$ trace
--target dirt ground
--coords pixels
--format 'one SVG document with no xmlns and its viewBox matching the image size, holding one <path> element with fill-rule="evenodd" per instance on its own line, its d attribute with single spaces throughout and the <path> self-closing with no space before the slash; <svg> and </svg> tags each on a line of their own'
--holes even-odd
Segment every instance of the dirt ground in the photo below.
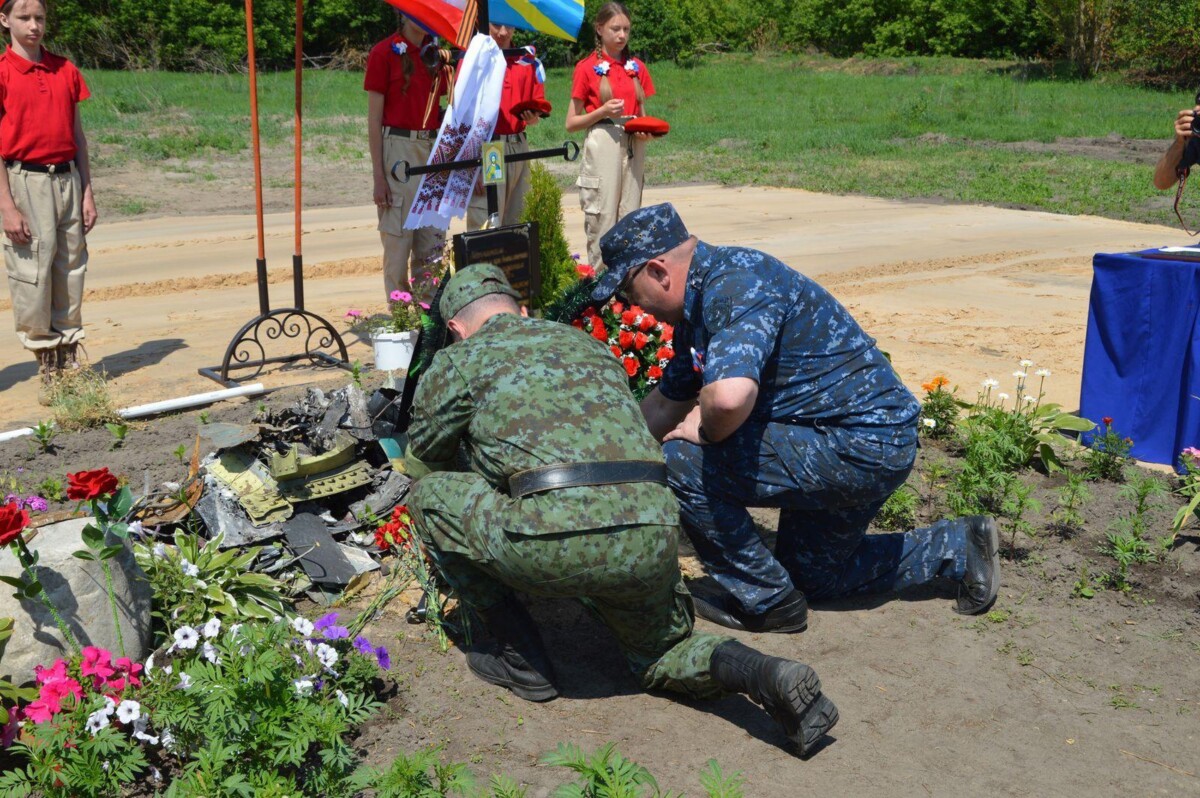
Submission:
<svg viewBox="0 0 1200 798">
<path fill-rule="evenodd" d="M 700 795 L 698 775 L 712 757 L 728 772 L 743 771 L 748 796 L 857 795 L 1200 796 L 1200 538 L 1186 536 L 1165 564 L 1147 570 L 1131 595 L 1099 590 L 1091 601 L 1070 597 L 1084 563 L 1105 567 L 1096 550 L 1113 516 L 1126 507 L 1112 489 L 1096 493 L 1085 534 L 1065 542 L 1045 534 L 1021 563 L 1006 564 L 997 615 L 980 620 L 953 615 L 949 597 L 932 595 L 818 606 L 802 636 L 738 635 L 754 647 L 812 663 L 842 715 L 829 746 L 807 762 L 793 758 L 766 715 L 742 698 L 695 704 L 640 694 L 599 625 L 571 603 L 539 602 L 533 608 L 551 646 L 565 697 L 544 705 L 526 704 L 471 677 L 458 650 L 442 654 L 395 604 L 373 626 L 373 636 L 392 637 L 400 689 L 387 714 L 370 724 L 358 743 L 371 762 L 385 764 L 396 751 L 444 742 L 448 758 L 470 762 L 479 774 L 506 771 L 543 796 L 566 775 L 536 764 L 560 740 L 593 748 L 609 740 L 652 771 L 663 786 Z M 1002 209 L 821 195 L 791 190 L 702 186 L 651 187 L 645 202 L 674 201 L 694 233 L 711 243 L 748 245 L 770 252 L 828 287 L 881 343 L 910 387 L 942 372 L 971 396 L 984 376 L 1004 379 L 1024 356 L 1053 371 L 1047 398 L 1077 407 L 1092 254 L 1187 242 L 1175 228 Z M 84 309 L 90 359 L 108 372 L 120 407 L 214 389 L 195 369 L 217 364 L 234 331 L 256 314 L 254 218 L 246 215 L 247 172 L 215 187 L 187 182 L 164 194 L 155 217 L 102 222 L 90 238 L 89 294 Z M 348 307 L 379 308 L 383 302 L 373 210 L 341 188 L 327 192 L 345 203 L 306 211 L 304 245 L 309 309 L 337 322 Z M 108 431 L 60 437 L 55 455 L 33 454 L 26 439 L 0 444 L 4 473 L 25 469 L 23 478 L 110 465 L 137 485 L 178 478 L 183 469 L 171 451 L 194 438 L 197 412 L 133 424 L 124 449 L 108 453 Z M 0 336 L 0 430 L 29 425 L 45 415 L 35 402 L 34 364 L 8 335 Z M 273 304 L 291 302 L 292 216 L 278 207 L 266 224 Z M 329 378 L 331 374 L 299 367 L 263 377 L 270 388 Z M 566 229 L 576 252 L 584 247 L 576 197 L 564 197 Z M 210 409 L 214 420 L 246 420 L 257 400 L 241 400 Z M 369 346 L 349 336 L 350 358 L 370 362 Z M 6 293 L 0 292 L 0 329 L 12 324 Z M 1051 513 L 1053 482 L 1038 487 Z M 288 402 L 293 387 L 262 400 Z"/>
</svg>

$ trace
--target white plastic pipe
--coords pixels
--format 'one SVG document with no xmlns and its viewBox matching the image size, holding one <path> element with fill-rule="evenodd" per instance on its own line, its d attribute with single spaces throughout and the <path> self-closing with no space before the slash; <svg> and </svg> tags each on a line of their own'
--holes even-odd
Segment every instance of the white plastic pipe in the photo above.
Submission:
<svg viewBox="0 0 1200 798">
<path fill-rule="evenodd" d="M 10 440 L 32 434 L 34 429 L 27 427 L 0 433 L 0 442 Z"/>
<path fill-rule="evenodd" d="M 262 383 L 255 384 L 191 395 L 132 407 L 118 411 L 118 415 L 124 419 L 132 419 L 177 410 L 185 409 L 243 396 L 253 396 L 266 392 Z"/>
</svg>

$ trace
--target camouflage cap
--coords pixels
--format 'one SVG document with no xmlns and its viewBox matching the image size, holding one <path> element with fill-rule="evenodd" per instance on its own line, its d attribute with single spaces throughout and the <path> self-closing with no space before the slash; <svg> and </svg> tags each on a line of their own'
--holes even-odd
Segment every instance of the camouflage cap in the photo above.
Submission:
<svg viewBox="0 0 1200 798">
<path fill-rule="evenodd" d="M 457 271 L 445 287 L 439 303 L 439 311 L 444 321 L 448 321 L 460 312 L 465 306 L 482 297 L 491 294 L 505 294 L 520 302 L 521 296 L 508 282 L 502 270 L 494 265 L 486 263 L 470 265 Z"/>
<path fill-rule="evenodd" d="M 681 218 L 669 202 L 642 208 L 626 215 L 601 238 L 600 245 L 605 268 L 592 292 L 592 300 L 605 302 L 614 295 L 631 270 L 685 243 L 691 237 Z"/>
</svg>

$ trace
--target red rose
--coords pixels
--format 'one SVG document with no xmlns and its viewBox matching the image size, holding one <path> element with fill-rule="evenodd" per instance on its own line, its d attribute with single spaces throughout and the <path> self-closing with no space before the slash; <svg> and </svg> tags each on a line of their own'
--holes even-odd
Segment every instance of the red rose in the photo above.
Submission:
<svg viewBox="0 0 1200 798">
<path fill-rule="evenodd" d="M 618 316 L 622 314 L 624 310 L 624 305 L 620 302 L 613 302 L 611 306 L 612 312 Z"/>
<path fill-rule="evenodd" d="M 1102 423 L 1106 425 L 1111 425 L 1113 421 L 1113 417 L 1111 417 L 1106 416 L 1102 418 Z"/>
<path fill-rule="evenodd" d="M 634 337 L 634 348 L 639 351 L 645 348 L 649 340 L 645 334 L 639 331 Z"/>
<path fill-rule="evenodd" d="M 626 326 L 633 326 L 637 319 L 638 313 L 631 309 L 623 312 L 620 316 L 622 324 Z"/>
<path fill-rule="evenodd" d="M 668 343 L 673 341 L 673 326 L 664 323 L 662 332 L 659 339 L 664 343 Z"/>
<path fill-rule="evenodd" d="M 73 474 L 68 474 L 68 482 L 67 499 L 85 501 L 116 493 L 118 486 L 117 478 L 109 472 L 108 467 L 89 471 L 83 471 Z"/>
<path fill-rule="evenodd" d="M 618 342 L 622 350 L 628 350 L 633 346 L 634 340 L 634 334 L 628 331 L 623 330 L 619 333 Z"/>
<path fill-rule="evenodd" d="M 622 351 L 619 346 L 614 345 L 610 347 L 610 351 L 612 352 L 615 357 L 620 358 L 622 357 Z"/>
<path fill-rule="evenodd" d="M 12 502 L 0 507 L 0 547 L 13 542 L 29 524 L 29 517 L 27 512 L 21 508 L 17 502 Z"/>
<path fill-rule="evenodd" d="M 577 264 L 576 268 L 578 277 L 581 279 L 590 279 L 595 277 L 595 271 L 592 266 L 585 264 Z"/>
<path fill-rule="evenodd" d="M 660 379 L 663 375 L 663 370 L 659 366 L 655 365 L 654 366 L 650 366 L 647 372 L 647 376 L 651 379 Z"/>
<path fill-rule="evenodd" d="M 608 340 L 608 334 L 604 324 L 597 319 L 593 319 L 592 332 L 593 337 L 606 344 Z"/>
<path fill-rule="evenodd" d="M 674 352 L 672 348 L 667 346 L 661 346 L 656 353 L 655 359 L 659 361 L 672 359 Z"/>
<path fill-rule="evenodd" d="M 584 309 L 583 314 L 583 318 L 592 318 L 597 315 L 596 308 L 589 306 Z"/>
<path fill-rule="evenodd" d="M 625 358 L 623 362 L 626 372 L 629 377 L 635 377 L 638 371 L 638 363 L 635 357 L 630 356 Z"/>
<path fill-rule="evenodd" d="M 639 329 L 644 332 L 647 332 L 657 325 L 657 321 L 653 315 L 647 313 L 643 316 L 642 320 L 639 324 Z"/>
</svg>

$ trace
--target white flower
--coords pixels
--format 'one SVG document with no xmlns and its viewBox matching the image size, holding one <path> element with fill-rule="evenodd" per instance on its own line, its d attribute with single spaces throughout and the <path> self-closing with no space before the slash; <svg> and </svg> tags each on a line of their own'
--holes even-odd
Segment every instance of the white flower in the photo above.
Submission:
<svg viewBox="0 0 1200 798">
<path fill-rule="evenodd" d="M 291 624 L 294 630 L 302 636 L 307 637 L 312 634 L 314 627 L 313 622 L 301 616 L 298 616 L 292 620 Z"/>
<path fill-rule="evenodd" d="M 202 629 L 202 633 L 205 638 L 213 638 L 219 634 L 221 623 L 218 618 L 214 617 L 205 623 Z"/>
<path fill-rule="evenodd" d="M 230 627 L 228 631 L 228 635 L 231 639 L 235 639 L 239 633 L 243 625 L 239 623 L 235 623 Z"/>
<path fill-rule="evenodd" d="M 999 381 L 990 377 L 983 380 L 982 385 L 984 388 L 989 390 L 999 386 Z"/>
<path fill-rule="evenodd" d="M 1050 377 L 1051 373 L 1050 369 L 1042 368 L 1035 372 L 1036 376 L 1043 378 Z"/>
<path fill-rule="evenodd" d="M 1033 361 L 1027 359 L 1023 359 L 1019 361 L 1019 365 L 1022 369 L 1026 369 L 1033 365 Z"/>
<path fill-rule="evenodd" d="M 123 700 L 117 707 L 116 712 L 118 720 L 123 723 L 128 724 L 138 720 L 141 716 L 140 704 L 136 701 L 132 700 Z"/>
<path fill-rule="evenodd" d="M 315 645 L 311 639 L 307 639 L 303 641 L 304 647 L 309 654 L 313 654 L 315 649 Z"/>
<path fill-rule="evenodd" d="M 154 667 L 154 653 L 151 653 L 147 658 L 144 665 L 144 671 L 148 678 Z"/>
<path fill-rule="evenodd" d="M 173 750 L 174 746 L 174 738 L 172 733 L 169 728 L 166 728 L 161 732 L 160 737 L 163 748 L 169 752 Z"/>
<path fill-rule="evenodd" d="M 202 654 L 207 661 L 213 664 L 219 664 L 220 658 L 216 648 L 211 642 L 205 641 L 202 646 Z"/>
<path fill-rule="evenodd" d="M 176 630 L 173 635 L 175 641 L 174 646 L 183 649 L 193 649 L 196 647 L 199 637 L 195 629 L 189 626 L 183 626 Z"/>
<path fill-rule="evenodd" d="M 147 733 L 148 719 L 146 716 L 141 716 L 134 722 L 133 729 L 133 737 L 151 745 L 157 745 L 160 737 Z"/>
<path fill-rule="evenodd" d="M 337 699 L 344 707 L 348 707 L 349 702 L 347 697 L 344 692 L 339 689 L 335 691 L 335 695 Z"/>
<path fill-rule="evenodd" d="M 167 675 L 171 675 L 173 672 L 173 666 L 169 664 L 162 668 L 163 672 Z"/>
<path fill-rule="evenodd" d="M 185 672 L 180 674 L 180 679 L 175 689 L 188 689 L 193 683 L 192 677 Z"/>
<path fill-rule="evenodd" d="M 1023 401 L 1028 404 L 1033 404 L 1036 400 L 1033 396 L 1027 394 L 1023 396 Z"/>
<path fill-rule="evenodd" d="M 937 423 L 935 419 L 929 418 L 922 419 L 922 424 L 926 427 L 932 429 L 936 427 Z"/>
<path fill-rule="evenodd" d="M 1013 376 L 1019 380 L 1023 380 L 1027 377 L 1027 373 L 1023 371 L 1013 371 Z"/>
<path fill-rule="evenodd" d="M 338 656 L 337 651 L 325 643 L 321 643 L 316 648 L 316 657 L 325 668 L 331 668 L 337 662 Z"/>
<path fill-rule="evenodd" d="M 161 783 L 163 779 L 162 775 L 158 768 L 151 766 L 149 769 L 152 782 Z M 154 742 L 151 742 L 152 745 L 157 743 L 157 738 L 153 738 Z"/>
<path fill-rule="evenodd" d="M 309 679 L 293 680 L 294 688 L 298 696 L 304 697 L 312 694 L 314 683 Z"/>
<path fill-rule="evenodd" d="M 85 728 L 94 737 L 100 730 L 109 726 L 110 722 L 108 714 L 103 710 L 99 710 L 89 715 L 85 724 Z"/>
<path fill-rule="evenodd" d="M 139 537 L 144 536 L 144 527 L 143 522 L 135 520 L 128 524 L 128 532 Z"/>
<path fill-rule="evenodd" d="M 162 558 L 166 556 L 166 548 L 164 544 L 160 543 L 156 543 L 152 548 L 152 553 L 154 557 L 158 558 Z"/>
<path fill-rule="evenodd" d="M 1001 392 L 997 394 L 998 399 L 1002 402 L 1008 399 L 1009 395 L 1006 393 Z"/>
<path fill-rule="evenodd" d="M 102 710 L 97 710 L 102 712 L 107 716 L 111 716 L 116 709 L 117 705 L 116 701 L 112 698 L 108 696 L 104 696 L 105 704 L 105 708 Z"/>
<path fill-rule="evenodd" d="M 181 558 L 181 569 L 186 576 L 193 577 L 197 577 L 199 574 L 199 567 L 191 563 L 185 558 Z"/>
</svg>

